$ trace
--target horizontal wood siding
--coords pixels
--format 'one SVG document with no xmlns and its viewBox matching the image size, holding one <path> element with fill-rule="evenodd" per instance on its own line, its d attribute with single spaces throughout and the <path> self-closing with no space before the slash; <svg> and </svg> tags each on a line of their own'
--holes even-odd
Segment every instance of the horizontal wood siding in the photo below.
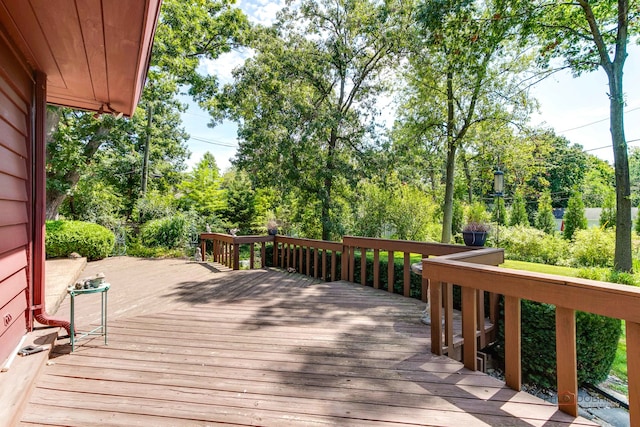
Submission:
<svg viewBox="0 0 640 427">
<path fill-rule="evenodd" d="M 30 227 L 29 212 L 31 204 L 29 198 L 30 176 L 30 164 L 28 156 L 30 149 L 30 118 L 29 113 L 33 90 L 33 81 L 25 62 L 16 56 L 16 49 L 8 42 L 8 38 L 0 29 L 0 365 L 16 346 L 20 338 L 27 331 L 28 307 L 27 289 L 28 285 L 28 259 L 27 254 L 30 237 Z"/>
</svg>

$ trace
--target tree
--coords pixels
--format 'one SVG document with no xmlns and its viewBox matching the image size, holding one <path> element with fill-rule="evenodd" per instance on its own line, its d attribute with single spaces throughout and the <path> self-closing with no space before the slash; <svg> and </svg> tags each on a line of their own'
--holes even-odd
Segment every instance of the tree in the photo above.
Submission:
<svg viewBox="0 0 640 427">
<path fill-rule="evenodd" d="M 203 216 L 219 215 L 226 209 L 226 192 L 222 187 L 222 180 L 214 157 L 211 153 L 206 152 L 202 159 L 178 186 L 178 189 L 181 194 L 179 201 L 179 206 L 184 210 L 193 210 Z"/>
<path fill-rule="evenodd" d="M 535 220 L 535 226 L 546 233 L 550 234 L 554 232 L 556 228 L 555 218 L 553 214 L 552 200 L 550 191 L 546 189 L 540 197 L 538 203 L 537 212 Z"/>
<path fill-rule="evenodd" d="M 604 198 L 604 202 L 602 206 L 602 211 L 599 220 L 600 226 L 604 228 L 612 228 L 616 226 L 616 213 L 615 192 L 611 190 L 606 192 Z"/>
<path fill-rule="evenodd" d="M 226 191 L 226 207 L 224 211 L 224 216 L 229 223 L 236 224 L 242 234 L 248 234 L 251 230 L 253 221 L 256 215 L 255 206 L 255 195 L 250 178 L 246 172 L 233 169 L 224 174 L 222 186 Z"/>
<path fill-rule="evenodd" d="M 560 2 L 546 0 L 526 1 L 522 3 L 529 8 L 530 25 L 523 27 L 528 30 L 532 30 L 538 35 L 538 43 L 541 47 L 541 59 L 546 65 L 550 59 L 556 57 L 564 58 L 567 66 L 577 75 L 600 68 L 607 74 L 610 115 L 610 128 L 614 157 L 616 186 L 616 228 L 615 269 L 622 271 L 632 272 L 631 229 L 631 193 L 629 173 L 628 151 L 623 124 L 625 103 L 623 85 L 623 71 L 627 55 L 627 45 L 637 28 L 640 6 L 639 0 L 608 0 L 600 1 L 578 0 L 574 2 Z"/>
<path fill-rule="evenodd" d="M 267 186 L 276 181 L 287 191 L 299 191 L 308 206 L 317 206 L 319 210 L 321 237 L 327 240 L 341 235 L 340 222 L 344 197 L 363 175 L 371 163 L 371 154 L 377 143 L 375 128 L 375 102 L 384 89 L 382 73 L 394 64 L 400 45 L 400 28 L 404 15 L 399 2 L 374 3 L 367 0 L 344 1 L 306 0 L 293 9 L 284 11 L 271 29 L 259 29 L 252 45 L 256 53 L 235 74 L 235 83 L 228 88 L 227 97 L 223 102 L 229 107 L 231 117 L 239 122 L 239 148 L 234 165 L 248 171 L 258 186 Z"/>
<path fill-rule="evenodd" d="M 564 216 L 564 226 L 563 237 L 568 240 L 571 240 L 576 230 L 587 228 L 587 220 L 585 215 L 585 211 L 581 193 L 576 188 L 568 200 L 568 204 Z"/>
<path fill-rule="evenodd" d="M 510 219 L 509 224 L 511 226 L 521 225 L 525 226 L 529 226 L 529 221 L 524 198 L 522 191 L 519 190 L 514 193 L 514 199 L 511 208 L 511 212 L 509 216 Z"/>
<path fill-rule="evenodd" d="M 442 242 L 449 242 L 451 238 L 454 195 L 455 162 L 460 149 L 465 145 L 469 131 L 478 123 L 489 122 L 498 128 L 525 118 L 530 107 L 516 77 L 528 64 L 528 57 L 518 54 L 510 43 L 515 39 L 516 21 L 508 18 L 510 9 L 509 2 L 500 0 L 482 2 L 461 1 L 437 2 L 423 2 L 418 7 L 416 16 L 419 24 L 415 35 L 414 48 L 409 59 L 407 104 L 413 107 L 406 110 L 419 115 L 425 129 L 430 131 L 428 139 L 433 144 L 442 144 L 446 156 L 445 188 L 443 208 Z"/>
</svg>

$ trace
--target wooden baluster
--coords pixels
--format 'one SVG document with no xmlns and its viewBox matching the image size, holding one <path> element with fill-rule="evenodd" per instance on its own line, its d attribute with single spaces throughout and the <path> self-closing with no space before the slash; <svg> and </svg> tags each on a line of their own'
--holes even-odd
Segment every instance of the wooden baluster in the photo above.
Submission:
<svg viewBox="0 0 640 427">
<path fill-rule="evenodd" d="M 447 282 L 444 287 L 444 293 L 443 297 L 444 303 L 444 318 L 445 340 L 445 345 L 447 349 L 447 353 L 450 357 L 454 358 L 455 354 L 453 335 L 453 284 Z"/>
<path fill-rule="evenodd" d="M 556 341 L 557 363 L 557 377 L 558 405 L 560 410 L 575 417 L 578 415 L 577 394 L 578 387 L 577 382 L 576 341 L 576 331 L 575 310 L 562 307 L 556 306 Z"/>
<path fill-rule="evenodd" d="M 261 253 L 260 251 L 261 257 L 261 268 L 265 268 L 266 266 L 266 242 L 261 242 Z"/>
<path fill-rule="evenodd" d="M 355 252 L 356 248 L 355 247 L 351 247 L 349 253 L 349 281 L 353 283 L 355 281 L 354 276 L 355 278 Z"/>
<path fill-rule="evenodd" d="M 292 251 L 292 264 L 291 266 L 288 262 L 288 267 L 292 267 L 296 269 L 298 269 L 299 268 L 297 264 L 298 255 L 298 251 L 294 243 Z"/>
<path fill-rule="evenodd" d="M 343 245 L 343 250 L 341 256 L 341 275 L 340 279 L 343 280 L 348 281 L 348 266 L 349 262 L 348 261 L 350 249 L 347 245 Z"/>
<path fill-rule="evenodd" d="M 254 263 L 255 249 L 254 245 L 256 244 L 252 243 L 250 245 L 250 263 L 249 267 L 250 269 L 254 269 Z"/>
<path fill-rule="evenodd" d="M 278 258 L 279 246 L 274 236 L 273 244 L 272 263 L 274 267 L 278 267 L 279 266 L 278 262 Z"/>
<path fill-rule="evenodd" d="M 504 317 L 505 361 L 505 381 L 508 386 L 515 390 L 520 391 L 522 382 L 521 363 L 521 299 L 516 297 L 508 296 L 504 296 Z"/>
<path fill-rule="evenodd" d="M 319 249 L 314 247 L 313 252 L 314 255 L 313 260 L 313 268 L 314 274 L 313 276 L 316 280 L 319 276 L 320 269 L 319 262 Z"/>
<path fill-rule="evenodd" d="M 628 396 L 629 404 L 630 426 L 636 426 L 640 425 L 640 357 L 637 356 L 640 354 L 640 324 L 629 321 L 625 321 L 626 327 L 627 363 L 628 385 Z"/>
<path fill-rule="evenodd" d="M 325 281 L 327 280 L 327 251 L 328 250 L 324 249 L 322 251 L 322 280 Z"/>
<path fill-rule="evenodd" d="M 333 281 L 340 280 L 336 277 L 337 273 L 337 257 L 336 253 L 333 249 L 331 252 L 331 273 L 330 280 Z"/>
<path fill-rule="evenodd" d="M 410 253 L 404 251 L 403 284 L 403 295 L 406 297 L 410 297 L 410 276 L 411 272 L 410 265 Z"/>
<path fill-rule="evenodd" d="M 476 366 L 477 348 L 477 341 L 476 337 L 477 333 L 477 292 L 474 288 L 462 287 L 461 291 L 462 301 L 462 331 L 464 343 L 463 344 L 463 362 L 465 367 L 473 371 L 477 370 Z"/>
<path fill-rule="evenodd" d="M 311 252 L 310 254 L 311 249 L 310 246 L 307 246 L 306 249 L 306 262 L 305 275 L 310 276 L 311 276 Z"/>
<path fill-rule="evenodd" d="M 362 286 L 366 286 L 366 263 L 367 265 L 366 258 L 366 248 L 362 247 L 361 248 L 361 265 L 360 272 L 361 278 L 360 282 Z"/>
<path fill-rule="evenodd" d="M 394 267 L 394 252 L 392 251 L 388 251 L 388 266 L 387 270 L 388 280 L 388 292 L 394 293 L 394 276 L 395 272 Z"/>
<path fill-rule="evenodd" d="M 373 258 L 373 285 L 375 289 L 379 289 L 380 285 L 380 275 L 379 254 L 379 249 L 374 249 Z"/>
<path fill-rule="evenodd" d="M 431 353 L 438 355 L 443 355 L 442 310 L 443 302 L 442 295 L 442 291 L 445 284 L 441 282 L 439 282 L 430 287 L 430 300 L 431 304 L 430 307 L 431 329 Z"/>
<path fill-rule="evenodd" d="M 206 241 L 205 239 L 201 239 L 201 245 L 202 261 L 205 261 L 206 263 Z"/>
<path fill-rule="evenodd" d="M 239 270 L 240 268 L 240 254 L 239 247 L 240 245 L 236 243 L 232 243 L 233 257 L 233 270 Z"/>
<path fill-rule="evenodd" d="M 480 348 L 485 348 L 487 340 L 486 337 L 485 318 L 484 291 L 480 290 L 477 290 L 477 322 L 479 333 L 479 342 L 478 344 Z"/>
</svg>

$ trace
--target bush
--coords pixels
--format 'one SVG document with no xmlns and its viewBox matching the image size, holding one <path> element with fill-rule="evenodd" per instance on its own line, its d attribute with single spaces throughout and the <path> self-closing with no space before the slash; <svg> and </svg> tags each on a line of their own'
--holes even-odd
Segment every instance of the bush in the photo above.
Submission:
<svg viewBox="0 0 640 427">
<path fill-rule="evenodd" d="M 175 215 L 149 221 L 142 226 L 140 230 L 140 243 L 145 246 L 151 248 L 155 248 L 160 247 L 170 249 L 185 246 L 189 241 L 190 222 L 184 214 L 177 214 Z"/>
<path fill-rule="evenodd" d="M 577 277 L 587 279 L 628 285 L 633 286 L 639 286 L 638 281 L 634 275 L 629 273 L 617 271 L 613 269 L 598 267 L 591 267 L 578 270 Z"/>
<path fill-rule="evenodd" d="M 533 384 L 555 390 L 557 383 L 556 373 L 555 322 L 555 309 L 553 305 L 537 303 L 529 301 L 522 301 L 522 340 L 521 353 L 523 382 Z M 621 332 L 621 320 L 577 311 L 576 318 L 577 359 L 578 377 L 578 385 L 591 384 L 598 384 L 607 377 L 615 356 L 618 342 Z M 501 321 L 499 330 L 498 343 L 502 355 L 504 351 L 504 327 Z"/>
<path fill-rule="evenodd" d="M 591 228 L 583 230 L 576 230 L 572 247 L 572 263 L 578 266 L 589 267 L 613 267 L 615 247 L 615 231 L 611 229 Z"/>
<path fill-rule="evenodd" d="M 113 251 L 115 239 L 114 233 L 104 227 L 97 224 L 78 221 L 46 221 L 46 231 L 45 246 L 47 258 L 66 257 L 73 252 L 76 252 L 90 260 L 98 260 L 106 257 Z"/>
<path fill-rule="evenodd" d="M 555 234 L 547 234 L 541 230 L 533 228 L 520 226 L 506 228 L 501 232 L 500 239 L 500 246 L 505 249 L 505 257 L 508 259 L 549 264 L 554 265 L 562 265 L 566 264 L 569 257 L 569 243 Z"/>
</svg>

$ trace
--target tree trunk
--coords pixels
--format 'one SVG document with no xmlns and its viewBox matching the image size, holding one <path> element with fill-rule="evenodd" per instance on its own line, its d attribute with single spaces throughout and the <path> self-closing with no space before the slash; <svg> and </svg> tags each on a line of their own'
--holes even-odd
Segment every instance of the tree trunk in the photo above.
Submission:
<svg viewBox="0 0 640 427">
<path fill-rule="evenodd" d="M 610 129 L 613 145 L 615 168 L 616 192 L 616 206 L 617 210 L 616 223 L 616 235 L 614 268 L 619 271 L 632 272 L 632 264 L 631 236 L 632 228 L 629 169 L 628 158 L 628 151 L 624 131 L 624 102 L 622 76 L 623 77 L 622 67 L 614 62 L 612 72 L 608 73 L 610 94 Z"/>
<path fill-rule="evenodd" d="M 331 234 L 331 221 L 330 214 L 331 198 L 334 168 L 334 160 L 333 158 L 337 141 L 337 129 L 331 129 L 330 138 L 328 148 L 324 182 L 324 187 L 322 191 L 322 209 L 321 214 L 322 234 L 321 238 L 326 241 L 330 240 Z"/>
<path fill-rule="evenodd" d="M 447 154 L 445 185 L 445 191 L 443 211 L 443 219 L 441 243 L 450 243 L 452 231 L 453 206 L 454 186 L 455 161 L 456 153 L 456 142 L 454 136 L 454 123 L 453 74 L 450 70 L 446 75 L 447 81 Z"/>
<path fill-rule="evenodd" d="M 469 204 L 473 203 L 473 198 L 472 177 L 471 172 L 468 160 L 463 150 L 461 153 L 461 159 L 467 184 L 467 195 Z"/>
</svg>

